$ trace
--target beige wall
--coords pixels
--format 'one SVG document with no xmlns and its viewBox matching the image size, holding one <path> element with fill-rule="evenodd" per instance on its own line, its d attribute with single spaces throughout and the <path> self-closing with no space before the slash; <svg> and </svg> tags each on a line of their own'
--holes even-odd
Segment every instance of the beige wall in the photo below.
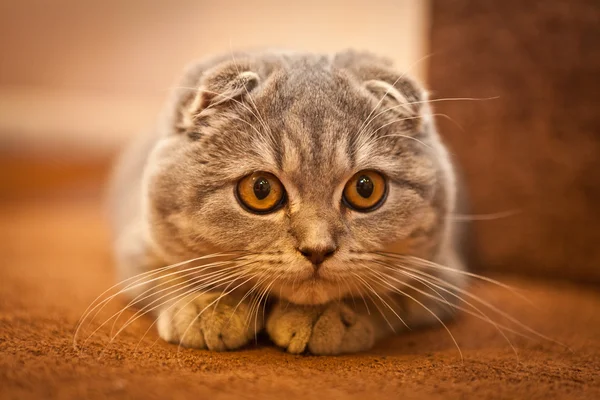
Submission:
<svg viewBox="0 0 600 400">
<path fill-rule="evenodd" d="M 0 61 L 0 145 L 20 148 L 36 146 L 41 149 L 108 151 L 152 122 L 169 87 L 184 64 L 192 59 L 241 48 L 274 47 L 319 51 L 333 51 L 350 47 L 377 52 L 394 58 L 400 68 L 408 69 L 419 78 L 424 76 L 425 61 L 414 64 L 426 54 L 427 4 L 425 0 L 335 1 L 205 1 L 111 0 L 94 2 L 81 0 L 5 0 L 0 6 L 0 45 L 3 55 Z"/>
</svg>

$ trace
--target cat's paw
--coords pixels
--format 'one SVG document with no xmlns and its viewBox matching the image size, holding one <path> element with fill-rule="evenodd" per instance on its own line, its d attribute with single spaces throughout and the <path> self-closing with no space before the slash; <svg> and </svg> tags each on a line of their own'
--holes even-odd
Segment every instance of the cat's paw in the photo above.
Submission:
<svg viewBox="0 0 600 400">
<path fill-rule="evenodd" d="M 250 317 L 248 303 L 226 296 L 219 299 L 220 293 L 207 293 L 189 296 L 179 301 L 170 307 L 162 310 L 159 315 L 157 324 L 159 336 L 169 342 L 179 344 L 185 347 L 200 348 L 218 351 L 232 350 L 242 347 L 255 337 L 256 332 L 262 329 L 262 315 L 258 315 L 256 319 Z"/>
<path fill-rule="evenodd" d="M 312 353 L 318 355 L 332 355 L 346 353 L 354 353 L 370 349 L 373 345 L 375 340 L 374 329 L 369 319 L 355 312 L 349 307 L 342 303 L 332 303 L 325 306 L 316 307 L 306 306 L 299 306 L 287 303 L 278 303 L 271 312 L 267 320 L 266 329 L 272 340 L 279 346 L 294 354 L 301 353 L 307 349 Z"/>
</svg>

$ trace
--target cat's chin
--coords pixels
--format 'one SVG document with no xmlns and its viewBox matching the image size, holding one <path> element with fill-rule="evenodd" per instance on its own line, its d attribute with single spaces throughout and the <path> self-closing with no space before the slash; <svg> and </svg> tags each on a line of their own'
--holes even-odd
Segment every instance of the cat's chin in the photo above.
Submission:
<svg viewBox="0 0 600 400">
<path fill-rule="evenodd" d="M 309 279 L 304 281 L 295 283 L 295 285 L 285 285 L 281 287 L 281 290 L 274 290 L 273 292 L 279 294 L 281 298 L 295 304 L 304 305 L 316 305 L 325 304 L 338 299 L 346 294 L 344 289 L 325 280 L 319 279 Z"/>
</svg>

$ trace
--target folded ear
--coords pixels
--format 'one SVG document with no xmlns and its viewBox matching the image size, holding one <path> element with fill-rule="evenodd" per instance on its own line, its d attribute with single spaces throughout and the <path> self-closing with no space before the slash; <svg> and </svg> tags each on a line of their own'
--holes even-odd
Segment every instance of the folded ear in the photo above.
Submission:
<svg viewBox="0 0 600 400">
<path fill-rule="evenodd" d="M 426 91 L 405 74 L 401 74 L 393 68 L 390 60 L 367 53 L 349 51 L 337 54 L 334 61 L 337 66 L 349 72 L 362 83 L 365 88 L 374 96 L 378 103 L 376 112 L 387 112 L 407 117 L 415 117 L 415 122 L 420 123 L 420 117 L 427 113 L 426 101 L 427 97 Z"/>
<path fill-rule="evenodd" d="M 401 114 L 409 116 L 413 116 L 418 115 L 418 103 L 409 100 L 408 96 L 413 97 L 407 94 L 404 94 L 395 86 L 385 81 L 379 80 L 369 80 L 364 83 L 364 87 L 375 96 L 383 107 L 377 107 L 384 110 L 388 110 L 397 114 Z"/>
<path fill-rule="evenodd" d="M 250 62 L 238 61 L 220 64 L 202 73 L 196 85 L 198 89 L 194 93 L 181 103 L 175 127 L 177 132 L 191 134 L 196 131 L 198 126 L 208 124 L 207 120 L 221 112 L 226 108 L 240 106 L 245 99 L 258 85 L 261 77 L 254 71 L 254 67 Z"/>
</svg>

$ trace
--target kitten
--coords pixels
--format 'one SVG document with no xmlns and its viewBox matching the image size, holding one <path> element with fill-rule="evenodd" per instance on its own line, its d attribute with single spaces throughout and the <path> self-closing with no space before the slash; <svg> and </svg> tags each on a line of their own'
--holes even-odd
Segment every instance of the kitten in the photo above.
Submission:
<svg viewBox="0 0 600 400">
<path fill-rule="evenodd" d="M 165 340 L 185 346 L 229 351 L 245 345 L 264 328 L 274 343 L 292 353 L 337 354 L 367 350 L 387 334 L 447 319 L 463 283 L 463 265 L 457 250 L 457 232 L 449 217 L 455 209 L 456 187 L 453 166 L 435 128 L 425 91 L 407 76 L 394 70 L 388 60 L 369 54 L 350 51 L 330 55 L 272 52 L 229 54 L 190 66 L 153 131 L 142 137 L 123 155 L 113 179 L 111 205 L 118 267 L 122 278 L 143 277 L 132 288 L 136 303 L 157 314 L 159 335 Z"/>
</svg>

